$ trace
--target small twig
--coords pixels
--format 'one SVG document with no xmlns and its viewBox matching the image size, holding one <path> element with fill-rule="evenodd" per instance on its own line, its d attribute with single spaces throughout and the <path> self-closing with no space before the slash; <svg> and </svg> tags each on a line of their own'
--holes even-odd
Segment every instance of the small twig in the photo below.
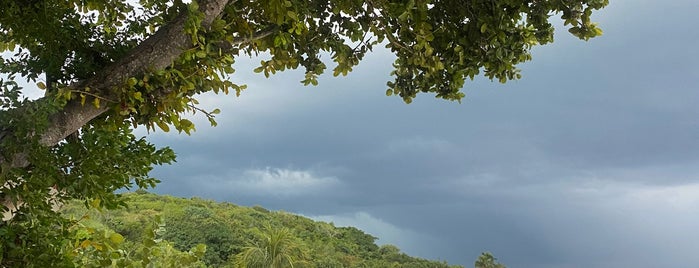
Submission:
<svg viewBox="0 0 699 268">
<path fill-rule="evenodd" d="M 278 30 L 278 26 L 272 26 L 264 30 L 258 31 L 248 36 L 242 36 L 236 37 L 231 41 L 225 41 L 219 42 L 216 46 L 224 52 L 230 52 L 236 44 L 237 45 L 242 44 L 250 42 L 264 38 L 272 34 Z"/>
<path fill-rule="evenodd" d="M 191 104 L 187 104 L 189 105 L 187 106 L 196 111 L 199 111 L 203 113 L 209 118 L 213 118 L 216 116 L 206 111 Z"/>
<path fill-rule="evenodd" d="M 85 91 L 77 90 L 73 89 L 72 92 L 76 92 L 77 93 L 86 95 L 91 96 L 98 99 L 104 100 L 108 102 L 114 103 L 118 103 L 119 102 L 102 96 L 96 95 L 96 94 Z"/>
<path fill-rule="evenodd" d="M 364 35 L 362 36 L 361 41 L 351 50 L 355 53 L 360 46 L 360 45 L 365 44 L 372 38 L 366 39 L 366 37 L 369 32 L 370 31 L 365 31 Z"/>
<path fill-rule="evenodd" d="M 393 34 L 393 33 L 388 30 L 388 24 L 384 23 L 386 27 L 384 30 L 386 37 L 390 43 L 402 49 L 403 49 L 412 54 L 416 53 L 406 45 L 397 40 Z M 374 6 L 375 4 L 370 0 L 365 1 L 368 5 L 368 10 L 377 10 Z M 380 9 L 378 9 L 378 15 L 382 16 L 383 17 L 389 17 Z"/>
<path fill-rule="evenodd" d="M 276 31 L 278 27 L 277 26 L 273 26 L 261 31 L 256 32 L 253 34 L 249 36 L 245 37 L 235 37 L 231 43 L 231 45 L 233 45 L 245 43 L 264 38 L 270 35 Z"/>
<path fill-rule="evenodd" d="M 390 43 L 395 45 L 411 53 L 411 54 L 415 54 L 415 52 L 411 49 L 407 47 L 408 46 L 404 44 L 397 40 L 393 34 L 387 30 L 385 30 L 387 39 L 388 39 Z"/>
</svg>

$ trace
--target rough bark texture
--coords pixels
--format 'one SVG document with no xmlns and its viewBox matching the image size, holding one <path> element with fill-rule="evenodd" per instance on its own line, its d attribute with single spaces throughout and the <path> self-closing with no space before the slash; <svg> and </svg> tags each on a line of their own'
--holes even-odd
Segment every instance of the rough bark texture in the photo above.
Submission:
<svg viewBox="0 0 699 268">
<path fill-rule="evenodd" d="M 77 89 L 89 87 L 92 92 L 97 92 L 108 99 L 114 95 L 113 89 L 123 85 L 128 78 L 140 76 L 149 70 L 165 69 L 186 50 L 192 46 L 191 37 L 184 32 L 185 22 L 187 18 L 187 12 L 178 15 L 174 20 L 160 28 L 156 33 L 145 40 L 124 57 L 113 64 L 107 66 L 94 77 L 86 81 L 72 86 Z M 42 145 L 53 146 L 79 129 L 93 119 L 109 109 L 105 104 L 97 108 L 92 105 L 81 105 L 79 100 L 72 100 L 61 111 L 51 116 L 49 129 L 41 134 L 40 141 Z M 204 13 L 203 26 L 206 27 L 223 12 L 225 6 L 236 0 L 201 0 L 199 3 L 200 11 Z M 23 155 L 16 155 L 9 165 L 15 167 L 24 167 L 29 164 Z M 0 130 L 0 140 L 12 135 L 9 130 Z M 4 164 L 9 161 L 0 157 L 0 164 Z"/>
</svg>

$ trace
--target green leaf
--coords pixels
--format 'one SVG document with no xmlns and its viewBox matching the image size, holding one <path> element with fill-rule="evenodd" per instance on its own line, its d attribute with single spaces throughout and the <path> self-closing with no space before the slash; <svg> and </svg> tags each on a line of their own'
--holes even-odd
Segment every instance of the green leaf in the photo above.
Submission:
<svg viewBox="0 0 699 268">
<path fill-rule="evenodd" d="M 274 46 L 277 47 L 282 46 L 280 45 L 285 44 L 285 41 L 283 37 L 281 36 L 276 36 L 274 39 Z"/>
<path fill-rule="evenodd" d="M 138 80 L 136 78 L 132 77 L 127 80 L 127 85 L 129 88 L 133 88 L 138 82 Z"/>
<path fill-rule="evenodd" d="M 85 240 L 80 243 L 79 248 L 85 249 L 85 248 L 89 247 L 92 243 L 93 242 L 89 240 Z"/>
<path fill-rule="evenodd" d="M 291 11 L 287 11 L 287 16 L 288 16 L 294 20 L 298 20 L 297 14 L 295 12 Z"/>
<path fill-rule="evenodd" d="M 133 97 L 133 98 L 142 102 L 145 100 L 142 97 L 142 93 L 140 92 L 134 92 Z"/>
<path fill-rule="evenodd" d="M 165 132 L 169 132 L 170 130 L 169 125 L 161 121 L 156 121 L 156 123 L 160 129 L 161 129 Z"/>
<path fill-rule="evenodd" d="M 124 238 L 121 234 L 117 233 L 112 233 L 109 238 L 111 242 L 117 245 L 121 244 L 124 240 Z"/>
<path fill-rule="evenodd" d="M 193 122 L 187 119 L 181 119 L 179 122 L 179 128 L 187 134 L 190 135 L 192 130 L 195 130 Z"/>
<path fill-rule="evenodd" d="M 100 208 L 101 200 L 102 199 L 96 198 L 94 199 L 90 202 L 90 206 L 93 208 Z"/>
</svg>

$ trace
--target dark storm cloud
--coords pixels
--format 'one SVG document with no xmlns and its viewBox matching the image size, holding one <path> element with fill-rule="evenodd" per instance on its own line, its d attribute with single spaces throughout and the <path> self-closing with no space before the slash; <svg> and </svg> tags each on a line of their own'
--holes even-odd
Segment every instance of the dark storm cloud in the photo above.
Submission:
<svg viewBox="0 0 699 268">
<path fill-rule="evenodd" d="M 441 101 L 426 95 L 407 106 L 395 97 L 383 97 L 392 57 L 379 50 L 346 78 L 323 78 L 319 87 L 304 88 L 297 83 L 303 74 L 291 72 L 265 79 L 248 71 L 257 60 L 242 60 L 236 80 L 250 85 L 240 98 L 204 95 L 201 102 L 223 109 L 216 129 L 201 123 L 193 137 L 153 134 L 156 143 L 171 146 L 180 154 L 176 165 L 156 169 L 155 175 L 164 180 L 156 191 L 184 196 L 195 195 L 247 205 L 255 204 L 364 227 L 386 237 L 381 243 L 396 243 L 411 254 L 469 265 L 481 251 L 489 250 L 511 267 L 693 267 L 699 260 L 691 250 L 696 248 L 699 196 L 699 96 L 695 80 L 699 75 L 699 33 L 692 22 L 699 4 L 694 1 L 614 1 L 598 17 L 606 35 L 586 43 L 572 38 L 560 30 L 555 44 L 535 49 L 534 60 L 522 66 L 524 79 L 503 85 L 480 79 L 467 85 L 464 104 Z"/>
</svg>

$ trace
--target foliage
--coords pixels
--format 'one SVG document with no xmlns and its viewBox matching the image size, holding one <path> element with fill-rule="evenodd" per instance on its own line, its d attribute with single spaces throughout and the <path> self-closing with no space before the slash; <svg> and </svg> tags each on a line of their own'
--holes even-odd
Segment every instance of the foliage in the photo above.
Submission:
<svg viewBox="0 0 699 268">
<path fill-rule="evenodd" d="M 70 251 L 70 239 L 72 232 L 68 230 L 69 221 L 63 219 L 38 213 L 26 214 L 23 213 L 16 216 L 16 218 L 10 223 L 0 226 L 0 238 L 3 242 L 0 248 L 0 253 L 2 253 L 2 267 L 67 267 L 71 266 L 71 260 L 66 256 L 66 252 Z M 35 243 L 40 240 L 43 243 Z"/>
<path fill-rule="evenodd" d="M 212 215 L 213 214 L 209 209 L 196 206 L 189 206 L 184 208 L 181 213 L 174 213 L 166 217 L 167 221 L 165 222 L 167 229 L 162 238 L 176 243 L 176 247 L 181 250 L 185 250 L 198 244 L 206 244 L 208 249 L 204 257 L 205 262 L 211 264 L 222 264 L 231 255 L 238 251 L 243 241 L 233 235 L 234 230 L 223 220 Z M 206 232 L 193 232 L 193 230 L 206 230 Z"/>
<path fill-rule="evenodd" d="M 475 262 L 475 268 L 506 268 L 505 265 L 501 264 L 502 263 L 497 262 L 497 258 L 495 258 L 492 254 L 488 252 L 483 252 Z"/>
<path fill-rule="evenodd" d="M 573 35 L 585 40 L 600 35 L 601 31 L 591 20 L 592 12 L 608 5 L 608 0 L 523 1 L 503 0 L 369 0 L 277 0 L 255 1 L 213 0 L 184 1 L 145 0 L 137 1 L 77 0 L 16 1 L 0 0 L 0 49 L 3 53 L 0 70 L 0 199 L 11 219 L 0 224 L 0 266 L 41 266 L 66 263 L 65 245 L 70 236 L 69 225 L 52 208 L 71 199 L 81 200 L 87 206 L 114 208 L 122 204 L 114 190 L 128 187 L 151 188 L 159 181 L 147 175 L 152 166 L 174 162 L 174 153 L 168 148 L 160 149 L 133 134 L 133 128 L 140 126 L 152 131 L 173 129 L 190 134 L 196 128 L 186 114 L 201 113 L 215 126 L 214 116 L 221 110 L 206 111 L 198 107 L 197 95 L 209 92 L 239 95 L 246 87 L 229 79 L 237 57 L 262 55 L 260 65 L 253 70 L 268 76 L 287 69 L 303 68 L 306 72 L 300 83 L 317 86 L 319 76 L 330 67 L 334 76 L 346 75 L 377 45 L 384 46 L 396 56 L 386 94 L 398 96 L 409 103 L 422 91 L 449 100 L 462 100 L 465 82 L 480 74 L 501 82 L 521 77 L 516 64 L 530 60 L 532 46 L 553 42 L 553 28 L 549 20 L 554 14 L 559 15 Z M 17 82 L 21 78 L 45 91 L 45 97 L 36 100 L 22 98 L 23 89 Z M 342 249 L 346 251 L 365 250 L 361 247 Z M 220 251 L 236 252 L 236 247 Z"/>
<path fill-rule="evenodd" d="M 202 244 L 193 247 L 187 253 L 176 250 L 171 243 L 157 238 L 157 232 L 163 228 L 158 224 L 159 220 L 157 216 L 153 223 L 144 229 L 142 240 L 137 243 L 127 244 L 123 236 L 108 229 L 82 226 L 76 233 L 72 254 L 74 265 L 78 267 L 184 267 L 190 268 L 205 267 L 204 263 L 200 261 L 206 250 L 206 246 Z"/>
<path fill-rule="evenodd" d="M 379 246 L 375 244 L 376 238 L 353 227 L 335 227 L 332 223 L 318 222 L 306 218 L 281 211 L 269 211 L 259 207 L 242 207 L 227 203 L 217 203 L 196 198 L 187 199 L 143 193 L 132 193 L 124 195 L 127 207 L 102 212 L 89 211 L 78 203 L 70 203 L 63 210 L 66 215 L 77 217 L 88 214 L 84 224 L 94 230 L 109 229 L 101 237 L 107 237 L 117 233 L 124 238 L 124 244 L 137 248 L 143 246 L 133 242 L 153 240 L 154 234 L 153 230 L 157 230 L 157 237 L 164 240 L 157 242 L 169 245 L 180 255 L 190 249 L 204 246 L 207 251 L 201 255 L 201 260 L 211 267 L 287 267 L 290 262 L 296 267 L 324 268 L 349 267 L 455 268 L 461 266 L 451 266 L 446 263 L 426 260 L 409 256 L 401 252 L 397 247 L 390 245 Z M 150 223 L 161 217 L 162 225 Z M 144 234 L 145 238 L 128 235 L 133 233 Z M 217 228 L 211 228 L 207 223 L 216 223 Z M 181 224 L 180 219 L 190 223 Z M 114 226 L 129 226 L 115 229 Z M 132 254 L 132 259 L 140 259 Z M 221 258 L 212 258 L 206 256 L 217 256 Z M 182 215 L 191 215 L 186 218 Z"/>
<path fill-rule="evenodd" d="M 283 228 L 276 229 L 268 225 L 264 227 L 264 231 L 258 233 L 258 237 L 257 242 L 253 245 L 245 247 L 243 251 L 237 255 L 234 262 L 236 267 L 243 268 L 272 268 L 303 267 L 307 260 L 307 254 L 303 249 L 301 244 L 288 228 Z"/>
</svg>

